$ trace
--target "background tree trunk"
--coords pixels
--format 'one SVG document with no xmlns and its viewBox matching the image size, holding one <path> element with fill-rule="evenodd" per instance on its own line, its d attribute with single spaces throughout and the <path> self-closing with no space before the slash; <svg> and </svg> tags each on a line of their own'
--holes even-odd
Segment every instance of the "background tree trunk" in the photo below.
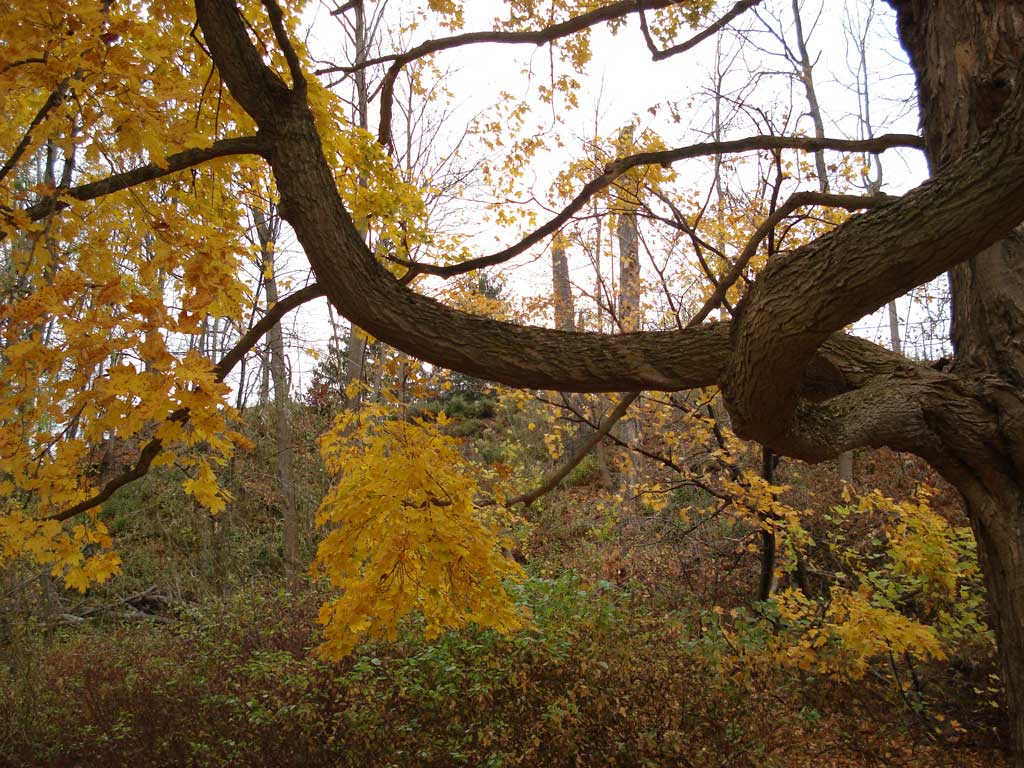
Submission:
<svg viewBox="0 0 1024 768">
<path fill-rule="evenodd" d="M 355 325 L 351 324 L 347 354 L 348 358 L 347 365 L 346 387 L 356 384 L 364 384 L 364 363 L 366 358 L 367 338 Z M 352 31 L 355 50 L 354 65 L 362 64 L 368 57 L 369 45 L 364 0 L 358 0 L 352 4 L 354 15 Z M 354 104 L 354 122 L 362 129 L 367 129 L 369 124 L 369 114 L 368 109 L 369 99 L 366 69 L 358 69 L 353 77 L 355 95 Z M 362 401 L 363 393 L 361 388 L 349 397 L 349 406 L 358 409 Z M 356 225 L 362 237 L 366 240 L 367 230 L 364 222 L 357 220 Z M 364 181 L 360 178 L 359 185 L 365 185 Z"/>
<path fill-rule="evenodd" d="M 635 211 L 636 201 L 627 199 L 623 203 L 624 210 L 619 214 L 616 234 L 619 248 L 619 270 L 618 315 L 619 327 L 623 333 L 633 333 L 640 330 L 640 287 L 639 233 Z M 634 491 L 639 481 L 638 457 L 632 450 L 628 450 L 624 459 L 626 463 L 624 483 L 629 498 L 633 500 L 633 508 L 638 507 Z M 640 440 L 640 423 L 636 417 L 626 417 L 619 423 L 618 430 L 620 439 L 631 448 Z M 620 139 L 625 152 L 632 143 L 632 130 L 622 132 Z M 630 197 L 634 196 L 636 190 L 629 190 L 626 194 Z"/>
<path fill-rule="evenodd" d="M 561 238 L 556 238 L 552 248 L 552 268 L 554 315 L 556 329 L 564 331 L 575 331 L 575 313 L 565 243 Z"/>
<path fill-rule="evenodd" d="M 278 322 L 269 331 L 267 336 L 270 353 L 270 376 L 273 381 L 276 455 L 275 466 L 282 508 L 283 538 L 283 557 L 288 590 L 296 591 L 300 585 L 301 564 L 299 553 L 299 520 L 293 475 L 292 446 L 289 412 L 290 399 L 282 329 Z M 275 267 L 274 246 L 280 231 L 280 219 L 272 211 L 269 216 L 254 208 L 253 213 L 260 245 L 268 309 L 277 303 L 278 297 Z"/>
</svg>

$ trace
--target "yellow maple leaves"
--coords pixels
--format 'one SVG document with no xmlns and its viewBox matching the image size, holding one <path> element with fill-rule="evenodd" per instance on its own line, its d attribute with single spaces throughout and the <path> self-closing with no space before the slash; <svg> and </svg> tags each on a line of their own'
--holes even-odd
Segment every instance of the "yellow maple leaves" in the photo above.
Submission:
<svg viewBox="0 0 1024 768">
<path fill-rule="evenodd" d="M 0 449 L 4 494 L 22 499 L 21 518 L 0 517 L 9 530 L 8 551 L 36 542 L 26 552 L 47 563 L 43 537 L 55 548 L 76 541 L 82 550 L 93 544 L 54 524 L 39 524 L 32 535 L 13 535 L 31 520 L 41 521 L 92 498 L 107 479 L 94 471 L 97 454 L 115 443 L 136 452 L 154 438 L 162 442 L 152 466 L 176 463 L 186 474 L 184 490 L 215 515 L 231 498 L 219 485 L 216 470 L 244 440 L 233 428 L 227 388 L 215 367 L 220 345 L 241 333 L 255 297 L 243 269 L 249 250 L 244 209 L 275 198 L 265 165 L 257 157 L 231 156 L 82 203 L 67 188 L 106 184 L 110 177 L 153 165 L 165 168 L 172 154 L 255 132 L 251 120 L 219 82 L 196 28 L 194 5 L 187 0 L 130 0 L 113 4 L 82 0 L 42 3 L 14 0 L 0 10 L 0 163 L 11 166 L 0 173 L 0 375 Z M 425 240 L 423 200 L 369 133 L 350 127 L 334 93 L 311 81 L 309 95 L 326 150 L 338 169 L 339 190 L 356 216 L 398 251 Z M 112 561 L 86 559 L 67 572 L 75 588 L 113 572 Z M 255 35 L 273 40 L 268 17 L 260 0 L 245 0 L 239 4 Z M 304 1 L 282 3 L 286 27 L 297 31 Z M 436 2 L 434 10 L 457 19 L 462 5 Z M 280 72 L 288 71 L 280 50 L 267 52 Z M 308 52 L 296 35 L 296 50 L 308 62 Z"/>
<path fill-rule="evenodd" d="M 506 593 L 503 580 L 523 578 L 518 564 L 502 555 L 499 530 L 481 520 L 474 508 L 476 482 L 458 452 L 456 440 L 440 431 L 446 422 L 442 414 L 435 423 L 397 418 L 382 408 L 369 407 L 356 414 L 344 414 L 321 440 L 321 450 L 329 472 L 339 476 L 318 510 L 317 524 L 329 530 L 318 550 L 313 573 L 324 575 L 342 594 L 322 607 L 319 619 L 324 626 L 324 642 L 319 651 L 327 658 L 340 658 L 364 638 L 394 638 L 400 618 L 414 612 L 422 615 L 428 640 L 446 629 L 473 623 L 508 632 L 525 626 L 527 618 Z"/>
<path fill-rule="evenodd" d="M 186 492 L 192 496 L 213 514 L 219 514 L 225 507 L 227 501 L 231 498 L 230 494 L 219 486 L 217 479 L 209 462 L 201 459 L 195 476 L 184 481 L 183 487 Z"/>
<path fill-rule="evenodd" d="M 120 556 L 111 549 L 112 540 L 105 524 L 94 517 L 67 530 L 54 520 L 41 520 L 30 517 L 15 506 L 0 517 L 0 567 L 11 559 L 24 555 L 31 556 L 37 563 L 49 565 L 51 575 L 62 578 L 67 587 L 83 592 L 93 583 L 100 583 L 121 572 Z"/>
<path fill-rule="evenodd" d="M 913 498 L 896 501 L 876 490 L 854 496 L 848 489 L 844 494 L 851 505 L 835 509 L 831 518 L 838 522 L 850 513 L 880 519 L 882 536 L 874 540 L 881 550 L 861 554 L 845 547 L 841 532 L 832 533 L 831 550 L 850 572 L 843 582 L 832 584 L 824 596 L 813 600 L 792 588 L 774 597 L 785 631 L 774 643 L 774 653 L 786 663 L 835 675 L 861 677 L 875 658 L 906 654 L 919 658 L 944 659 L 951 640 L 983 632 L 983 619 L 976 613 L 980 598 L 964 594 L 964 580 L 976 576 L 977 564 L 973 540 L 968 530 L 954 528 L 930 506 L 931 489 L 921 486 Z"/>
<path fill-rule="evenodd" d="M 454 0 L 427 0 L 428 9 L 441 17 L 441 24 L 445 29 L 455 30 L 459 29 L 463 26 L 464 20 L 463 4 Z"/>
<path fill-rule="evenodd" d="M 84 554 L 111 546 L 98 520 L 65 528 L 49 518 L 92 497 L 102 484 L 96 461 L 108 445 L 137 451 L 155 435 L 164 443 L 156 464 L 180 457 L 190 493 L 216 512 L 227 498 L 217 487 L 213 466 L 228 456 L 241 439 L 231 428 L 226 386 L 216 381 L 210 352 L 199 354 L 196 341 L 215 323 L 239 322 L 248 293 L 240 267 L 247 245 L 239 203 L 225 183 L 227 169 L 240 185 L 256 171 L 255 162 L 231 158 L 82 203 L 66 189 L 104 183 L 112 175 L 153 164 L 165 167 L 167 155 L 251 130 L 251 120 L 216 83 L 211 90 L 208 56 L 195 34 L 194 6 L 185 0 L 110 3 L 70 0 L 42 3 L 15 0 L 0 10 L 0 217 L 0 447 L 4 501 L 18 500 L 18 507 L 0 511 L 6 558 L 20 551 L 58 570 L 68 584 L 79 590 L 118 571 L 116 554 Z M 188 407 L 192 421 L 186 426 L 167 417 Z"/>
<path fill-rule="evenodd" d="M 803 669 L 856 678 L 863 677 L 873 659 L 891 653 L 899 655 L 907 653 L 919 658 L 945 659 L 945 653 L 933 627 L 876 604 L 872 599 L 872 590 L 865 586 L 853 591 L 834 584 L 823 607 L 818 601 L 808 599 L 796 589 L 788 589 L 775 596 L 780 615 L 790 626 L 803 628 L 796 639 L 783 638 L 776 644 L 779 659 Z"/>
</svg>

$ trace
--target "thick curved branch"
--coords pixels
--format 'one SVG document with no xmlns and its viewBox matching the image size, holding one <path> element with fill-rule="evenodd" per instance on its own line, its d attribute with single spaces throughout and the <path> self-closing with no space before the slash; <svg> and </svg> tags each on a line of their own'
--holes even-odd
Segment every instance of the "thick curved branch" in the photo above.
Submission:
<svg viewBox="0 0 1024 768">
<path fill-rule="evenodd" d="M 729 290 L 741 276 L 762 242 L 780 222 L 800 207 L 819 205 L 843 209 L 849 211 L 874 208 L 890 203 L 896 198 L 885 195 L 868 196 L 846 195 L 808 191 L 794 193 L 782 206 L 777 209 L 762 223 L 748 242 L 728 273 L 716 284 L 714 292 L 692 319 L 691 324 L 703 322 L 707 317 L 725 298 Z"/>
<path fill-rule="evenodd" d="M 329 300 L 348 318 L 371 335 L 430 362 L 484 378 L 527 387 L 568 391 L 628 391 L 686 388 L 710 384 L 727 360 L 726 335 L 719 326 L 661 333 L 606 336 L 521 327 L 453 310 L 406 288 L 379 264 L 357 231 L 336 189 L 333 172 L 323 153 L 313 116 L 306 102 L 290 93 L 259 94 L 260 79 L 251 72 L 252 62 L 260 57 L 248 38 L 237 9 L 231 0 L 196 0 L 197 13 L 207 44 L 227 85 L 240 103 L 264 104 L 273 96 L 274 110 L 252 114 L 268 137 L 268 157 L 280 192 L 280 213 L 292 226 Z"/>
<path fill-rule="evenodd" d="M 323 295 L 323 290 L 315 283 L 287 296 L 270 309 L 258 324 L 253 326 L 213 368 L 216 382 L 223 381 L 230 372 L 255 345 L 263 335 L 289 312 L 307 302 Z M 98 506 L 106 501 L 123 486 L 146 475 L 153 461 L 163 448 L 163 441 L 154 437 L 142 448 L 134 466 L 106 483 L 97 493 L 73 506 L 44 518 L 48 520 L 64 521 Z M 178 408 L 166 418 L 170 422 L 187 423 L 191 416 L 189 408 Z"/>
<path fill-rule="evenodd" d="M 782 453 L 793 454 L 796 404 L 802 396 L 825 400 L 820 407 L 833 407 L 847 385 L 866 382 L 866 375 L 830 359 L 827 341 L 834 332 L 1006 235 L 1024 218 L 1024 108 L 1019 97 L 1012 110 L 964 161 L 948 165 L 936 178 L 888 205 L 853 217 L 828 234 L 772 263 L 750 290 L 735 321 L 665 332 L 613 335 L 570 333 L 518 326 L 462 313 L 411 291 L 383 269 L 364 244 L 340 198 L 308 105 L 288 94 L 261 94 L 250 67 L 258 58 L 231 0 L 197 0 L 198 19 L 225 82 L 241 103 L 261 103 L 274 96 L 275 110 L 252 114 L 271 142 L 268 154 L 282 200 L 282 215 L 291 223 L 329 300 L 346 316 L 375 337 L 431 363 L 515 386 L 565 391 L 625 391 L 682 389 L 717 384 L 724 387 L 737 429 Z M 671 152 L 649 154 L 645 162 L 679 159 Z M 761 146 L 770 149 L 792 140 L 764 138 Z M 808 138 L 806 148 L 831 148 Z"/>
<path fill-rule="evenodd" d="M 768 265 L 737 309 L 732 336 L 733 356 L 723 382 L 736 433 L 782 451 L 791 438 L 804 368 L 826 337 L 899 296 L 969 258 L 1010 233 L 1024 218 L 1024 87 L 1020 87 L 994 127 L 981 138 L 970 153 L 891 205 L 854 217 L 822 237 Z"/>
<path fill-rule="evenodd" d="M 410 262 L 403 262 L 410 270 L 403 278 L 406 283 L 422 273 L 448 278 L 474 270 L 501 264 L 521 254 L 557 231 L 587 204 L 594 195 L 606 189 L 627 172 L 635 168 L 651 165 L 670 166 L 679 161 L 717 155 L 770 150 L 794 150 L 813 152 L 825 149 L 838 151 L 878 153 L 895 148 L 924 149 L 923 140 L 918 136 L 907 134 L 888 134 L 866 140 L 857 140 L 803 137 L 755 136 L 726 141 L 708 142 L 667 150 L 639 153 L 618 159 L 606 165 L 602 173 L 587 183 L 570 203 L 559 214 L 515 244 L 496 253 L 457 264 L 443 266 Z M 836 200 L 854 196 L 836 196 Z M 837 207 L 845 207 L 837 202 Z"/>
<path fill-rule="evenodd" d="M 910 378 L 897 374 L 876 376 L 860 387 L 820 403 L 801 401 L 796 407 L 785 445 L 787 455 L 810 462 L 834 459 L 847 450 L 862 447 L 886 447 L 917 454 L 940 468 L 948 462 L 948 446 L 937 424 L 962 417 L 968 424 L 987 425 L 983 404 L 967 393 L 964 381 L 957 376 L 919 367 Z M 994 428 L 988 436 L 990 444 L 999 440 Z"/>
</svg>

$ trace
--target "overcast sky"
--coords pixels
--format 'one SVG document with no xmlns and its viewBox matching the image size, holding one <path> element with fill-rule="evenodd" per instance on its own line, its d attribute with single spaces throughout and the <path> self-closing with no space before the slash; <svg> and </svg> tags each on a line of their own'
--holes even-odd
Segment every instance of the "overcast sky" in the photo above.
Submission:
<svg viewBox="0 0 1024 768">
<path fill-rule="evenodd" d="M 438 54 L 436 62 L 453 97 L 445 108 L 450 113 L 436 143 L 455 146 L 475 116 L 492 112 L 502 90 L 538 105 L 527 125 L 544 134 L 548 150 L 540 152 L 523 187 L 523 198 L 532 194 L 543 200 L 557 171 L 582 154 L 582 143 L 597 130 L 608 136 L 630 121 L 656 130 L 668 146 L 680 146 L 704 139 L 711 126 L 710 91 L 718 47 L 728 65 L 723 89 L 728 93 L 742 94 L 780 126 L 784 112 L 807 110 L 803 92 L 790 76 L 792 65 L 781 56 L 780 34 L 793 47 L 792 0 L 764 0 L 756 16 L 749 11 L 733 26 L 747 38 L 745 43 L 732 33 L 708 40 L 689 53 L 654 63 L 634 18 L 614 37 L 603 27 L 593 30 L 593 56 L 577 92 L 580 107 L 574 111 L 542 105 L 535 97 L 537 87 L 551 76 L 548 47 L 493 45 L 472 46 Z M 803 0 L 802 16 L 814 69 L 815 82 L 830 136 L 857 137 L 859 108 L 855 91 L 857 59 L 844 29 L 852 20 L 839 0 Z M 887 5 L 878 1 L 869 38 L 869 78 L 872 121 L 876 132 L 918 132 L 912 75 L 896 38 L 894 18 Z M 926 172 L 919 152 L 889 152 L 883 156 L 885 191 L 895 195 L 919 183 Z M 311 27 L 310 45 L 318 57 L 343 62 L 341 28 L 322 6 L 313 6 L 307 19 Z M 550 268 L 545 260 L 536 258 L 539 252 L 516 260 L 504 270 L 517 293 L 544 294 L 550 290 Z M 485 222 L 480 207 L 466 200 L 460 225 L 476 235 L 472 242 L 483 253 L 514 241 L 517 234 Z M 287 323 L 303 347 L 324 348 L 331 334 L 324 305 L 300 312 Z M 505 5 L 495 0 L 475 0 L 467 5 L 467 30 L 485 29 Z M 680 165 L 680 178 L 697 190 L 707 186 L 707 164 Z M 293 357 L 293 385 L 304 390 L 313 360 L 297 353 Z M 877 316 L 858 324 L 859 331 L 876 338 L 888 338 L 888 320 Z M 868 3 L 848 0 L 855 28 L 863 23 Z M 741 115 L 735 115 L 732 138 L 757 132 Z M 573 263 L 574 279 L 585 282 L 592 267 L 577 256 Z M 412 4 L 405 0 L 389 0 L 388 13 L 407 17 Z M 900 307 L 903 318 L 916 324 L 921 315 L 904 300 Z M 472 163 L 482 147 L 463 141 L 464 162 Z M 673 101 L 684 119 L 673 122 L 664 106 Z M 297 255 L 290 264 L 300 282 L 305 261 Z M 407 38 L 413 45 L 427 38 L 430 30 L 420 29 Z M 811 121 L 802 116 L 798 128 L 813 134 Z M 340 85 L 338 92 L 348 97 L 348 85 Z M 476 189 L 469 197 L 480 198 L 485 191 Z M 371 106 L 371 119 L 375 119 L 379 104 Z M 382 52 L 395 49 L 384 42 Z"/>
</svg>

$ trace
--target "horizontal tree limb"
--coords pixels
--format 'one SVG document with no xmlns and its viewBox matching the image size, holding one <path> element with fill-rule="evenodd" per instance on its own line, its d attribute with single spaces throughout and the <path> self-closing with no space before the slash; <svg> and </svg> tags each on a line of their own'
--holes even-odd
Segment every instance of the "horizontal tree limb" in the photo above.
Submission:
<svg viewBox="0 0 1024 768">
<path fill-rule="evenodd" d="M 266 147 L 258 136 L 223 139 L 215 142 L 210 147 L 187 149 L 168 156 L 163 164 L 151 163 L 98 180 L 67 189 L 61 192 L 61 198 L 72 198 L 79 201 L 88 201 L 152 181 L 197 166 L 214 159 L 230 156 L 248 154 L 261 155 Z M 55 212 L 66 209 L 70 204 L 64 199 L 48 199 L 24 209 L 31 221 L 38 221 Z M 5 237 L 4 233 L 0 232 L 0 241 Z"/>
<path fill-rule="evenodd" d="M 796 413 L 809 372 L 817 386 L 845 385 L 864 376 L 820 361 L 819 349 L 840 329 L 1008 234 L 1024 217 L 1024 100 L 1019 97 L 970 155 L 943 168 L 936 177 L 889 205 L 852 217 L 826 235 L 777 259 L 763 271 L 737 310 L 735 322 L 672 331 L 616 335 L 569 333 L 504 323 L 454 310 L 406 288 L 379 264 L 360 237 L 338 193 L 307 103 L 284 90 L 247 36 L 243 20 L 232 0 L 196 0 L 198 19 L 213 58 L 230 90 L 268 136 L 270 161 L 281 196 L 283 215 L 292 225 L 328 298 L 341 313 L 373 336 L 433 364 L 514 386 L 562 391 L 623 391 L 683 389 L 716 384 L 723 388 L 736 432 L 790 455 L 789 441 L 807 456 L 814 452 L 798 440 Z M 637 155 L 629 163 L 675 162 L 693 148 Z M 852 143 L 833 146 L 806 138 L 802 149 L 861 148 Z M 787 147 L 790 138 L 760 137 L 759 148 Z M 614 163 L 605 172 L 613 176 L 626 170 Z"/>
</svg>

